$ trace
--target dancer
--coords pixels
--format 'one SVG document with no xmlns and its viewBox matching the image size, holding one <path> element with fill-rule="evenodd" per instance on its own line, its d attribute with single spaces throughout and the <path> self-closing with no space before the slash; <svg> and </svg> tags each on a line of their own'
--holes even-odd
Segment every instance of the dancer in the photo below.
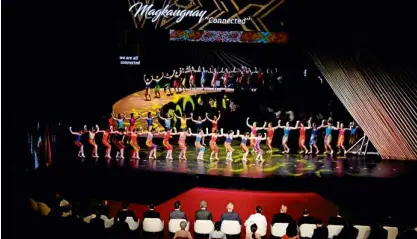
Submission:
<svg viewBox="0 0 417 239">
<path fill-rule="evenodd" d="M 332 130 L 338 130 L 339 126 L 339 122 L 337 122 L 337 127 L 332 126 L 332 123 L 329 119 L 325 128 L 325 137 L 324 141 L 325 149 L 325 153 L 328 154 L 328 149 L 330 149 L 330 155 L 333 155 L 334 152 L 331 146 L 332 134 Z"/>
<path fill-rule="evenodd" d="M 229 70 L 226 68 L 223 75 L 223 84 L 226 90 L 228 87 L 228 86 L 230 74 Z"/>
<path fill-rule="evenodd" d="M 309 145 L 310 143 L 310 152 L 309 150 L 308 154 L 312 154 L 313 152 L 313 146 L 316 150 L 316 153 L 314 154 L 318 154 L 320 153 L 316 143 L 317 139 L 317 134 L 318 130 L 324 127 L 324 125 L 323 127 L 325 121 L 323 119 L 321 126 L 317 127 L 316 123 L 313 123 L 312 128 L 310 140 Z"/>
<path fill-rule="evenodd" d="M 345 131 L 348 130 L 348 131 L 352 129 L 350 128 L 344 128 L 344 124 L 342 123 L 340 123 L 339 134 L 337 143 L 338 153 L 336 154 L 341 155 L 341 149 L 343 149 L 344 155 L 345 157 L 346 155 L 346 150 L 344 145 L 345 135 Z"/>
<path fill-rule="evenodd" d="M 206 69 L 203 66 L 201 69 L 199 65 L 197 72 L 201 72 L 201 75 L 200 84 L 201 85 L 203 92 L 205 88 L 205 84 L 207 77 L 207 73 L 208 73 Z"/>
<path fill-rule="evenodd" d="M 256 151 L 254 147 L 255 138 L 257 135 L 257 130 L 261 130 L 264 129 L 267 123 L 265 121 L 264 124 L 262 127 L 255 127 L 257 126 L 257 122 L 253 122 L 252 127 L 249 123 L 249 118 L 250 120 L 249 116 L 246 121 L 247 126 L 251 129 L 250 142 L 250 149 L 251 147 L 253 151 Z"/>
<path fill-rule="evenodd" d="M 299 127 L 297 128 L 300 130 L 299 141 L 300 154 L 304 154 L 303 153 L 307 154 L 308 150 L 306 146 L 305 145 L 305 131 L 309 129 L 311 129 L 311 117 L 308 121 L 308 127 L 305 127 L 303 123 L 301 122 Z"/>
<path fill-rule="evenodd" d="M 357 134 L 357 129 L 360 127 L 354 124 L 356 123 L 352 122 L 350 124 L 350 131 L 349 142 L 349 146 L 351 146 L 356 142 Z"/>
<path fill-rule="evenodd" d="M 275 130 L 279 128 L 279 126 L 272 127 L 272 123 L 270 122 L 269 121 L 267 128 L 262 128 L 267 130 L 267 137 L 266 144 L 268 148 L 268 151 L 266 152 L 271 153 L 272 151 L 272 143 Z M 252 127 L 252 128 L 255 127 L 255 129 L 254 133 L 256 134 L 256 121 Z"/>
<path fill-rule="evenodd" d="M 217 138 L 223 136 L 218 134 L 218 130 L 217 129 L 213 132 L 209 134 L 208 131 L 207 127 L 206 130 L 206 134 L 207 136 L 211 136 L 211 139 L 209 143 L 210 148 L 212 152 L 211 151 L 210 160 L 211 162 L 213 159 L 213 154 L 215 160 L 219 160 L 218 155 L 218 149 L 216 141 L 217 141 Z"/>
<path fill-rule="evenodd" d="M 108 125 L 107 129 L 108 128 L 109 130 L 110 126 L 113 126 L 113 116 L 111 113 L 107 116 Z"/>
<path fill-rule="evenodd" d="M 133 131 L 135 127 L 135 124 L 136 120 L 140 119 L 141 118 L 139 114 L 139 116 L 135 118 L 134 115 L 134 113 L 130 113 L 130 117 L 129 118 L 125 117 L 125 119 L 129 121 L 129 131 Z"/>
<path fill-rule="evenodd" d="M 212 123 L 212 127 L 211 132 L 213 133 L 217 131 L 218 126 L 218 122 L 220 119 L 221 115 L 220 111 L 217 112 L 219 113 L 218 117 L 216 116 L 213 117 L 213 119 L 211 119 L 208 117 L 208 113 L 206 113 L 206 119 L 210 121 Z"/>
<path fill-rule="evenodd" d="M 160 119 L 164 121 L 164 127 L 165 131 L 167 131 L 171 129 L 171 121 L 172 117 L 168 115 L 170 114 L 166 113 L 166 118 L 165 118 L 161 116 L 159 111 L 158 110 L 157 115 Z"/>
<path fill-rule="evenodd" d="M 180 150 L 181 150 L 179 156 L 179 160 L 183 159 L 186 160 L 187 160 L 186 156 L 187 146 L 186 148 L 186 143 L 185 141 L 187 136 L 191 136 L 188 133 L 186 128 L 182 129 L 182 132 L 179 133 L 179 140 L 178 142 Z"/>
<path fill-rule="evenodd" d="M 78 157 L 83 158 L 85 158 L 84 151 L 84 146 L 81 141 L 81 136 L 86 132 L 82 130 L 80 130 L 77 132 L 72 131 L 72 127 L 69 127 L 71 134 L 75 136 L 74 141 L 75 144 L 79 149 L 78 153 Z"/>
<path fill-rule="evenodd" d="M 102 144 L 106 147 L 105 154 L 105 158 L 111 158 L 111 154 L 110 156 L 111 150 L 111 145 L 109 141 L 111 135 L 114 134 L 119 133 L 113 130 L 113 126 L 110 126 L 110 129 L 106 130 L 97 131 L 97 133 L 101 133 L 103 134 L 102 139 Z"/>
<path fill-rule="evenodd" d="M 169 143 L 169 139 L 170 139 L 172 135 L 178 135 L 178 133 L 173 133 L 171 129 L 167 129 L 163 134 L 164 134 L 163 142 L 163 146 L 165 147 L 167 151 L 166 157 L 167 161 L 168 159 L 172 161 L 173 160 L 172 156 L 173 146 Z"/>
<path fill-rule="evenodd" d="M 153 140 L 154 133 L 155 129 L 151 128 L 148 132 L 147 135 L 146 146 L 150 148 L 149 160 L 154 159 L 156 159 L 156 153 L 157 145 L 153 144 L 152 140 Z M 159 128 L 158 131 L 156 134 L 159 134 Z M 142 133 L 143 135 L 143 130 Z"/>
<path fill-rule="evenodd" d="M 182 74 L 181 70 L 180 72 L 174 70 L 172 75 L 165 78 L 167 78 L 171 80 L 173 79 L 174 83 L 173 82 L 174 91 L 177 93 L 179 93 L 179 88 L 180 84 L 179 80 L 181 75 L 182 75 Z"/>
<path fill-rule="evenodd" d="M 130 144 L 132 147 L 134 151 L 134 154 L 132 155 L 132 159 L 140 159 L 139 155 L 140 147 L 137 140 L 139 136 L 139 132 L 138 129 L 132 129 L 134 130 L 129 130 L 131 131 L 126 134 L 129 136 L 130 136 Z M 143 132 L 142 133 L 143 135 Z"/>
<path fill-rule="evenodd" d="M 247 160 L 247 155 L 249 154 L 249 150 L 247 146 L 247 142 L 250 137 L 250 136 L 249 132 L 245 132 L 244 135 L 240 135 L 238 132 L 238 137 L 242 138 L 241 139 L 241 145 L 240 143 L 241 148 L 244 152 L 242 159 L 242 163 L 243 162 L 245 163 Z"/>
<path fill-rule="evenodd" d="M 139 114 L 140 119 L 145 119 L 147 122 L 148 127 L 148 131 L 152 131 L 153 127 L 153 121 L 155 118 L 159 118 L 158 117 L 157 115 L 153 117 L 152 118 L 152 113 L 150 112 L 148 112 L 147 117 L 143 117 Z"/>
<path fill-rule="evenodd" d="M 188 72 L 190 73 L 190 77 L 189 82 L 190 88 L 191 90 L 194 86 L 195 91 L 196 90 L 196 86 L 195 81 L 196 79 L 194 67 L 192 67 Z"/>
<path fill-rule="evenodd" d="M 118 130 L 122 130 L 123 128 L 123 122 L 125 118 L 125 114 L 123 114 L 123 115 L 119 113 L 117 116 L 117 118 L 114 117 L 114 115 L 112 115 L 113 121 L 114 119 L 117 123 L 117 128 Z"/>
<path fill-rule="evenodd" d="M 92 127 L 92 130 L 88 130 L 86 125 L 85 127 L 84 125 L 84 131 L 89 133 L 89 142 L 90 144 L 93 148 L 92 153 L 92 157 L 94 158 L 98 158 L 98 147 L 95 141 L 95 137 L 96 133 L 100 130 L 99 129 L 97 124 L 96 127 Z"/>
<path fill-rule="evenodd" d="M 268 134 L 264 133 L 264 137 L 263 138 L 261 133 L 257 133 L 259 134 L 255 137 L 252 137 L 255 139 L 254 148 L 257 154 L 256 159 L 256 161 L 260 161 L 262 162 L 264 161 L 263 156 L 263 151 L 260 146 L 261 141 L 265 140 L 267 139 L 267 135 Z"/>
<path fill-rule="evenodd" d="M 150 88 L 152 81 L 152 80 L 148 78 L 146 78 L 146 74 L 144 74 L 145 90 L 145 101 L 152 101 L 151 100 Z M 149 100 L 148 99 L 149 97 Z"/>
<path fill-rule="evenodd" d="M 160 94 L 160 82 L 164 77 L 164 75 L 163 72 L 160 78 L 156 77 L 155 79 L 152 75 L 151 81 L 155 81 L 154 94 L 155 92 L 155 98 L 159 98 L 161 97 Z"/>
<path fill-rule="evenodd" d="M 201 128 L 202 130 L 202 124 L 208 119 L 206 118 L 202 119 L 201 116 L 198 116 L 197 120 L 194 120 L 192 115 L 191 119 L 195 124 L 196 122 L 196 132 L 200 132 Z M 205 146 L 205 134 L 203 134 L 202 139 L 202 145 Z"/>
<path fill-rule="evenodd" d="M 184 131 L 185 130 L 187 130 L 187 122 L 190 118 L 191 120 L 193 115 L 191 112 L 191 117 L 188 117 L 187 119 L 186 114 L 183 114 L 182 117 L 179 116 L 174 113 L 175 117 L 180 120 L 180 129 Z"/>
<path fill-rule="evenodd" d="M 224 137 L 226 137 L 226 139 L 224 143 L 225 148 L 227 153 L 226 156 L 226 161 L 233 161 L 232 157 L 232 153 L 236 150 L 231 147 L 231 143 L 233 139 L 239 137 L 239 132 L 238 130 L 236 135 L 233 134 L 235 133 L 231 130 L 229 130 L 227 134 L 223 134 L 223 128 L 221 131 L 221 135 Z"/>
<path fill-rule="evenodd" d="M 124 159 L 124 150 L 125 146 L 123 142 L 124 142 L 125 137 L 126 133 L 126 129 L 121 128 L 121 129 L 118 130 L 118 132 L 115 132 L 115 138 L 114 136 L 112 140 L 113 144 L 120 150 L 117 151 L 116 158 L 119 158 Z"/>
<path fill-rule="evenodd" d="M 197 158 L 197 160 L 204 160 L 203 155 L 204 157 L 205 148 L 201 143 L 201 141 L 206 135 L 203 130 L 204 129 L 199 129 L 198 133 L 194 134 L 191 131 L 191 129 L 189 129 L 189 134 L 196 137 L 195 144 L 196 150 L 200 151 L 199 152 Z M 208 129 L 205 130 L 208 131 Z"/>
<path fill-rule="evenodd" d="M 172 94 L 171 87 L 171 83 L 170 78 L 171 79 L 168 73 L 165 73 L 167 74 L 163 77 L 166 79 L 169 79 L 164 85 L 164 92 L 166 96 L 171 96 Z M 167 91 L 168 89 L 169 93 L 168 95 Z"/>
<path fill-rule="evenodd" d="M 284 130 L 284 134 L 282 140 L 282 144 L 284 149 L 283 153 L 289 153 L 290 151 L 290 150 L 287 144 L 290 131 L 298 128 L 299 121 L 296 122 L 296 126 L 294 127 L 290 127 L 290 123 L 288 120 L 285 126 L 280 126 L 281 119 L 280 121 L 279 119 L 278 124 L 279 128 L 282 128 Z"/>
<path fill-rule="evenodd" d="M 214 90 L 217 90 L 217 83 L 216 85 L 217 81 L 219 72 L 215 69 L 217 68 L 214 68 L 213 71 L 208 72 L 213 74 L 213 75 L 211 83 L 211 85 Z"/>
<path fill-rule="evenodd" d="M 186 72 L 184 68 L 180 68 L 180 72 L 184 73 L 183 78 L 180 78 L 180 82 L 179 83 L 181 84 L 178 86 L 182 88 L 182 91 L 180 92 L 182 92 L 186 91 L 186 87 L 185 86 L 187 77 Z"/>
</svg>

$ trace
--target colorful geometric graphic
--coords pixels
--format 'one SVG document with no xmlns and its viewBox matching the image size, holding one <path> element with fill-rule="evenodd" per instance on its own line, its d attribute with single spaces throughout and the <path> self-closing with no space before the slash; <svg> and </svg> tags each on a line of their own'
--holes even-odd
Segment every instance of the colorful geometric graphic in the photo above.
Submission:
<svg viewBox="0 0 417 239">
<path fill-rule="evenodd" d="M 170 41 L 181 41 L 204 42 L 212 42 L 235 43 L 279 43 L 284 44 L 288 42 L 288 37 L 286 33 L 280 32 L 275 33 L 269 32 L 260 32 L 228 31 L 204 31 L 182 30 L 170 30 Z"/>
</svg>

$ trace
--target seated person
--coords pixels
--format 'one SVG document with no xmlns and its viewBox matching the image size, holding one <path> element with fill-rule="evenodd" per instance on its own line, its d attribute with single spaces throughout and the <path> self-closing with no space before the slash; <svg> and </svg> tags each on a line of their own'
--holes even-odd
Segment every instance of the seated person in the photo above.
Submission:
<svg viewBox="0 0 417 239">
<path fill-rule="evenodd" d="M 246 226 L 250 226 L 253 224 L 257 224 L 255 225 L 259 228 L 264 228 L 265 232 L 267 227 L 267 222 L 266 217 L 261 213 L 263 212 L 262 207 L 258 206 L 257 205 L 255 212 L 256 210 L 256 213 L 251 215 L 250 216 L 246 221 L 244 225 Z"/>
<path fill-rule="evenodd" d="M 353 224 L 348 221 L 347 220 L 344 226 L 338 235 L 333 237 L 335 239 L 356 239 L 358 235 L 359 230 L 353 226 Z"/>
<path fill-rule="evenodd" d="M 328 225 L 343 225 L 341 226 L 345 225 L 345 221 L 342 216 L 341 216 L 339 211 L 338 211 L 336 216 L 334 217 L 329 218 L 328 223 Z"/>
<path fill-rule="evenodd" d="M 175 233 L 174 238 L 175 239 L 192 239 L 192 237 L 190 232 L 185 230 L 187 226 L 187 222 L 183 221 L 181 221 L 180 224 L 180 230 Z"/>
<path fill-rule="evenodd" d="M 310 215 L 307 209 L 304 209 L 303 215 L 299 218 L 298 222 L 298 226 L 301 226 L 303 224 L 315 224 L 316 222 L 314 218 L 310 216 Z"/>
<path fill-rule="evenodd" d="M 183 219 L 187 220 L 187 218 L 185 212 L 184 212 L 180 210 L 181 206 L 181 205 L 180 201 L 176 201 L 174 204 L 174 211 L 170 212 L 169 217 L 169 219 Z"/>
<path fill-rule="evenodd" d="M 246 235 L 245 239 L 261 239 L 261 237 L 259 233 L 257 233 L 255 232 L 259 229 L 258 228 L 256 224 L 252 224 L 250 227 L 250 231 L 252 232 L 246 234 Z"/>
<path fill-rule="evenodd" d="M 221 228 L 221 222 L 216 222 L 214 225 L 214 231 L 210 232 L 209 237 L 209 239 L 226 239 L 226 234 L 220 230 Z"/>
<path fill-rule="evenodd" d="M 122 207 L 122 210 L 117 213 L 115 222 L 125 222 L 125 221 L 127 217 L 132 217 L 135 222 L 139 221 L 134 211 L 133 210 L 129 210 L 129 203 L 124 203 Z"/>
<path fill-rule="evenodd" d="M 149 210 L 145 212 L 143 217 L 144 219 L 147 218 L 159 218 L 160 220 L 160 216 L 159 212 L 157 212 L 156 213 L 154 204 L 150 204 L 149 206 Z"/>
<path fill-rule="evenodd" d="M 282 204 L 281 209 L 279 214 L 275 214 L 273 217 L 271 224 L 272 225 L 276 223 L 286 223 L 295 222 L 295 220 L 288 214 L 287 213 L 287 206 Z"/>
<path fill-rule="evenodd" d="M 369 236 L 368 239 L 387 238 L 388 238 L 388 231 L 382 227 L 379 223 L 372 223 L 371 227 L 371 231 Z"/>
<path fill-rule="evenodd" d="M 327 227 L 324 227 L 323 224 L 322 220 L 318 219 L 317 218 L 316 225 L 316 229 L 314 229 L 314 233 L 313 234 L 312 239 L 327 239 L 329 233 Z"/>
<path fill-rule="evenodd" d="M 299 239 L 298 231 L 297 229 L 297 225 L 294 219 L 293 221 L 289 222 L 288 226 L 286 230 L 286 234 L 281 238 L 283 239 Z"/>
<path fill-rule="evenodd" d="M 200 204 L 200 210 L 198 210 L 195 214 L 195 220 L 212 220 L 212 216 L 211 212 L 207 211 L 207 202 L 205 201 L 201 201 Z"/>
<path fill-rule="evenodd" d="M 238 213 L 234 212 L 233 213 L 234 207 L 233 203 L 229 202 L 227 205 L 226 210 L 227 208 L 227 212 L 223 213 L 221 216 L 221 217 L 220 221 L 223 222 L 224 220 L 228 220 L 232 221 L 234 220 L 239 222 L 239 224 L 241 224 L 241 220 Z"/>
</svg>

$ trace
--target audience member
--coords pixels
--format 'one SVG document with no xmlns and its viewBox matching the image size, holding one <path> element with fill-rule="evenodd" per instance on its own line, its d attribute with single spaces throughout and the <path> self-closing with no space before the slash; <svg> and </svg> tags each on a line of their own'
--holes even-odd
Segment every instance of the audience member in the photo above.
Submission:
<svg viewBox="0 0 417 239">
<path fill-rule="evenodd" d="M 314 229 L 314 233 L 313 234 L 312 239 L 327 239 L 329 233 L 327 227 L 324 227 L 323 224 L 322 220 L 318 219 L 316 221 L 316 229 Z"/>
<path fill-rule="evenodd" d="M 314 218 L 310 216 L 310 215 L 307 209 L 304 209 L 303 214 L 299 219 L 298 221 L 298 225 L 301 226 L 303 224 L 314 224 L 316 223 Z"/>
<path fill-rule="evenodd" d="M 286 230 L 286 234 L 281 238 L 283 239 L 299 239 L 297 227 L 295 220 L 291 220 L 293 221 L 290 221 Z"/>
<path fill-rule="evenodd" d="M 116 218 L 116 222 L 125 222 L 126 218 L 128 217 L 132 217 L 135 222 L 139 221 L 134 211 L 130 210 L 129 209 L 129 205 L 128 203 L 124 203 L 122 207 L 122 210 L 117 213 Z"/>
<path fill-rule="evenodd" d="M 267 224 L 267 222 L 266 217 L 261 213 L 263 212 L 262 207 L 258 206 L 257 205 L 255 212 L 256 210 L 256 213 L 249 216 L 249 218 L 245 221 L 244 225 L 247 226 L 251 226 L 249 225 L 255 224 L 260 228 L 264 228 L 266 232 Z"/>
<path fill-rule="evenodd" d="M 345 221 L 340 214 L 340 212 L 338 211 L 336 216 L 334 217 L 329 218 L 328 223 L 328 225 L 345 225 Z"/>
<path fill-rule="evenodd" d="M 399 234 L 397 238 L 400 239 L 413 239 L 417 238 L 417 222 L 414 227 L 415 228 L 405 230 L 405 231 Z"/>
<path fill-rule="evenodd" d="M 195 216 L 195 220 L 212 220 L 212 216 L 211 212 L 207 211 L 207 202 L 205 201 L 201 201 L 200 204 L 200 210 L 196 211 Z"/>
<path fill-rule="evenodd" d="M 108 205 L 107 200 L 103 200 L 100 204 L 97 205 L 97 208 L 100 214 L 100 215 L 104 215 L 104 216 L 108 217 L 109 213 L 109 209 Z"/>
<path fill-rule="evenodd" d="M 235 220 L 239 222 L 241 225 L 241 220 L 238 213 L 234 212 L 233 213 L 234 207 L 233 203 L 229 202 L 227 205 L 226 210 L 227 208 L 227 212 L 222 214 L 221 217 L 220 221 L 223 222 L 225 220 Z"/>
<path fill-rule="evenodd" d="M 210 232 L 209 237 L 209 239 L 226 239 L 226 234 L 220 230 L 221 228 L 221 222 L 216 222 L 214 225 L 214 231 Z"/>
<path fill-rule="evenodd" d="M 368 239 L 375 239 L 384 238 L 388 238 L 388 231 L 382 227 L 379 223 L 372 223 L 371 227 L 371 231 L 369 236 Z"/>
<path fill-rule="evenodd" d="M 185 212 L 184 212 L 180 210 L 181 206 L 181 205 L 180 201 L 176 201 L 174 204 L 174 211 L 170 212 L 169 217 L 169 219 L 183 219 L 187 220 L 187 218 Z"/>
<path fill-rule="evenodd" d="M 192 239 L 191 233 L 190 232 L 185 230 L 187 226 L 187 222 L 185 221 L 181 221 L 180 224 L 180 230 L 175 233 L 174 238 L 175 239 Z"/>
<path fill-rule="evenodd" d="M 69 202 L 63 198 L 61 194 L 58 192 L 56 192 L 55 199 L 55 201 L 51 208 L 52 214 L 53 215 L 57 217 L 67 216 L 71 214 L 71 206 Z"/>
<path fill-rule="evenodd" d="M 346 221 L 344 226 L 338 235 L 333 237 L 335 239 L 356 239 L 358 235 L 358 229 L 354 227 L 352 223 L 348 221 Z"/>
<path fill-rule="evenodd" d="M 250 227 L 250 233 L 247 233 L 246 235 L 246 239 L 261 239 L 261 237 L 259 233 L 257 233 L 255 232 L 259 229 L 258 228 L 256 224 L 252 224 Z"/>
<path fill-rule="evenodd" d="M 143 217 L 144 219 L 147 218 L 160 218 L 160 216 L 159 212 L 157 212 L 156 213 L 154 204 L 150 204 L 149 206 L 149 210 L 145 212 Z"/>
<path fill-rule="evenodd" d="M 287 206 L 282 204 L 281 209 L 279 214 L 275 214 L 272 219 L 271 225 L 275 224 L 276 223 L 288 223 L 296 221 L 291 217 L 291 216 L 287 214 Z"/>
</svg>

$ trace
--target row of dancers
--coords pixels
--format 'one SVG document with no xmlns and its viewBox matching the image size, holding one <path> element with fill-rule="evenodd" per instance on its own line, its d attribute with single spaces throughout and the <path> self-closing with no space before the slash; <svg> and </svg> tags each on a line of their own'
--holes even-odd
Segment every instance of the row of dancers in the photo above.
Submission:
<svg viewBox="0 0 417 239">
<path fill-rule="evenodd" d="M 218 68 L 212 67 L 208 69 L 200 66 L 196 68 L 192 66 L 188 66 L 185 68 L 181 68 L 177 70 L 173 70 L 172 74 L 166 73 L 161 73 L 155 76 L 154 75 L 150 76 L 144 75 L 145 89 L 145 100 L 150 101 L 151 99 L 151 95 L 150 91 L 152 82 L 156 83 L 154 87 L 155 98 L 160 98 L 160 88 L 162 87 L 166 95 L 172 95 L 171 87 L 173 88 L 175 93 L 180 93 L 180 90 L 186 91 L 186 82 L 189 81 L 189 89 L 197 89 L 197 74 L 200 74 L 200 80 L 199 84 L 204 92 L 207 80 L 209 82 L 209 73 L 211 76 L 210 86 L 216 91 L 218 87 L 218 82 L 222 84 L 224 88 L 228 88 L 231 82 L 231 78 L 238 88 L 245 86 L 249 89 L 255 90 L 256 86 L 264 85 L 264 74 L 271 76 L 279 74 L 277 68 L 274 70 L 267 69 L 266 73 L 262 69 L 255 67 L 253 70 L 248 67 L 242 66 L 239 68 L 234 67 L 232 71 L 227 68 Z"/>
<path fill-rule="evenodd" d="M 133 152 L 132 159 L 139 159 L 139 154 L 140 148 L 138 144 L 138 137 L 146 136 L 146 145 L 150 150 L 149 159 L 156 159 L 156 152 L 157 146 L 153 141 L 154 135 L 159 135 L 163 136 L 163 145 L 167 151 L 166 155 L 166 159 L 173 160 L 172 153 L 174 148 L 169 141 L 172 136 L 179 135 L 178 145 L 180 150 L 179 159 L 187 160 L 186 157 L 187 147 L 185 142 L 187 137 L 196 137 L 194 145 L 198 151 L 197 160 L 203 160 L 205 149 L 204 137 L 210 137 L 209 146 L 211 150 L 210 161 L 214 160 L 218 160 L 218 154 L 217 139 L 222 137 L 226 138 L 224 144 L 227 154 L 226 161 L 232 161 L 232 155 L 235 150 L 232 146 L 233 139 L 240 138 L 240 147 L 243 151 L 243 156 L 242 160 L 246 162 L 249 152 L 256 154 L 256 161 L 263 161 L 263 151 L 259 144 L 263 141 L 266 141 L 267 153 L 272 153 L 272 143 L 275 130 L 279 128 L 284 130 L 284 134 L 282 139 L 283 153 L 285 154 L 289 153 L 288 140 L 291 130 L 300 130 L 299 143 L 300 153 L 309 154 L 320 154 L 319 150 L 317 146 L 317 134 L 320 129 L 325 129 L 325 137 L 324 141 L 325 149 L 325 153 L 333 155 L 334 152 L 331 145 L 332 139 L 332 130 L 338 130 L 339 134 L 337 142 L 337 146 L 339 150 L 338 154 L 342 153 L 346 154 L 346 150 L 344 146 L 345 132 L 350 130 L 350 143 L 353 143 L 356 138 L 356 130 L 358 127 L 351 123 L 349 128 L 344 128 L 344 124 L 338 122 L 336 127 L 329 122 L 322 121 L 322 125 L 311 124 L 311 119 L 307 121 L 307 127 L 301 122 L 297 121 L 295 127 L 290 126 L 288 121 L 285 126 L 281 126 L 281 121 L 278 121 L 278 125 L 274 127 L 271 123 L 266 123 L 261 127 L 257 127 L 257 122 L 249 123 L 249 118 L 247 118 L 247 126 L 252 130 L 241 135 L 239 130 L 236 131 L 230 130 L 226 133 L 214 126 L 210 134 L 207 128 L 205 132 L 201 127 L 194 133 L 187 127 L 182 128 L 180 132 L 177 132 L 176 128 L 166 128 L 165 132 L 160 132 L 160 129 L 151 127 L 146 132 L 141 128 L 122 128 L 115 131 L 111 125 L 108 130 L 100 130 L 97 125 L 90 130 L 85 126 L 83 130 L 74 132 L 70 126 L 70 131 L 75 137 L 75 143 L 79 148 L 78 157 L 85 157 L 84 152 L 84 146 L 81 142 L 81 136 L 87 132 L 89 136 L 89 143 L 92 147 L 92 157 L 98 158 L 98 147 L 95 138 L 96 134 L 103 133 L 102 142 L 106 149 L 105 158 L 111 158 L 110 152 L 112 147 L 110 141 L 118 148 L 116 158 L 124 158 L 125 141 L 125 137 L 129 138 L 128 144 L 133 148 Z M 305 144 L 307 130 L 311 130 L 311 136 L 309 142 L 309 151 Z M 259 133 L 260 130 L 266 130 L 266 133 Z M 248 141 L 251 144 L 247 146 Z"/>
</svg>

